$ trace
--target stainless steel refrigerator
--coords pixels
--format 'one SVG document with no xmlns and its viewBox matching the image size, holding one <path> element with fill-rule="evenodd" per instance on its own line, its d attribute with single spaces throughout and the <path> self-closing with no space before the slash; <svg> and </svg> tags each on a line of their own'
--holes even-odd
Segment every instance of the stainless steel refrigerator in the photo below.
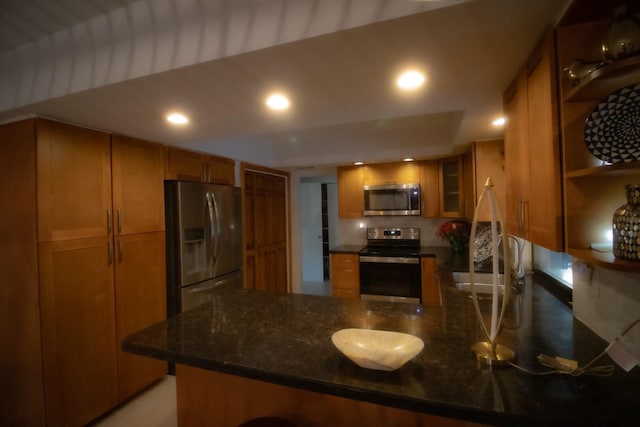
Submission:
<svg viewBox="0 0 640 427">
<path fill-rule="evenodd" d="M 166 244 L 167 252 L 167 303 L 168 315 L 171 316 L 209 301 L 213 290 L 220 286 L 229 286 L 242 287 L 242 245 L 240 188 L 222 185 L 177 181 L 165 181 Z"/>
</svg>

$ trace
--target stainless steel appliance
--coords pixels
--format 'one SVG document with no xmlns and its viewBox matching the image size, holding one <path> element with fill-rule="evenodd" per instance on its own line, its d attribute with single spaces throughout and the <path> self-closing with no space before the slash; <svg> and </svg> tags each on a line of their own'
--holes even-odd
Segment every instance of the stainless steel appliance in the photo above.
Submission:
<svg viewBox="0 0 640 427">
<path fill-rule="evenodd" d="M 414 303 L 421 303 L 421 274 L 419 252 L 420 254 L 420 228 L 367 228 L 367 246 L 359 252 L 360 266 L 360 286 L 361 298 Z"/>
<path fill-rule="evenodd" d="M 416 183 L 409 183 L 407 184 L 370 185 L 364 186 L 364 216 L 370 216 L 393 215 L 397 216 L 416 215 L 420 215 L 420 198 L 421 196 L 420 185 Z"/>
<path fill-rule="evenodd" d="M 167 265 L 167 314 L 171 316 L 210 300 L 212 290 L 219 286 L 242 286 L 242 265 L 240 188 L 228 186 L 177 181 L 166 181 L 165 186 L 165 198 Z"/>
</svg>

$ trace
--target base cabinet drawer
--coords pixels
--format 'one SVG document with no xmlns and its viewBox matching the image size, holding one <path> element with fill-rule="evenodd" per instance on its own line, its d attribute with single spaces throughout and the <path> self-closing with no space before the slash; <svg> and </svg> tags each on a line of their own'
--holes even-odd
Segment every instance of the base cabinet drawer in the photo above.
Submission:
<svg viewBox="0 0 640 427">
<path fill-rule="evenodd" d="M 360 286 L 359 279 L 359 254 L 331 254 L 331 273 L 332 295 L 337 297 L 354 298 L 359 298 L 360 294 L 359 290 Z"/>
</svg>

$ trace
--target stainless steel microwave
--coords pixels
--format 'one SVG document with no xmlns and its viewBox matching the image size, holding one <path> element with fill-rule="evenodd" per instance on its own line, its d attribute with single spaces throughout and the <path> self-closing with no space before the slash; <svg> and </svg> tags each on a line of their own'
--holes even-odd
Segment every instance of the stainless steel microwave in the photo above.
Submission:
<svg viewBox="0 0 640 427">
<path fill-rule="evenodd" d="M 369 185 L 364 187 L 364 216 L 371 216 L 392 215 L 397 216 L 420 215 L 420 200 L 421 194 L 420 189 L 420 185 L 416 183 L 410 183 L 407 184 Z"/>
</svg>

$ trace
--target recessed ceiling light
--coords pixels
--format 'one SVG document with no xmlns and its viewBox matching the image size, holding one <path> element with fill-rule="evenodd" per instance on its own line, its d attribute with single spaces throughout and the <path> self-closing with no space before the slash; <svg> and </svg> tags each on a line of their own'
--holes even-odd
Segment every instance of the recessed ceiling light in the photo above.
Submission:
<svg viewBox="0 0 640 427">
<path fill-rule="evenodd" d="M 504 117 L 501 117 L 496 119 L 492 122 L 493 127 L 494 126 L 502 126 L 505 124 L 506 120 Z"/>
<path fill-rule="evenodd" d="M 288 109 L 290 105 L 289 99 L 285 95 L 278 93 L 276 93 L 269 96 L 266 101 L 266 104 L 270 109 L 279 111 Z"/>
<path fill-rule="evenodd" d="M 425 78 L 424 74 L 418 71 L 414 70 L 410 70 L 404 72 L 400 75 L 396 81 L 397 86 L 401 89 L 406 90 L 411 90 L 416 89 L 424 84 Z"/>
<path fill-rule="evenodd" d="M 401 160 L 405 162 L 411 162 L 415 160 L 412 158 L 405 158 Z"/>
<path fill-rule="evenodd" d="M 178 113 L 171 113 L 166 117 L 167 121 L 174 124 L 181 125 L 185 124 L 189 122 L 189 120 L 184 114 Z"/>
<path fill-rule="evenodd" d="M 357 161 L 352 164 L 357 165 L 362 165 L 365 163 L 361 161 Z"/>
</svg>

